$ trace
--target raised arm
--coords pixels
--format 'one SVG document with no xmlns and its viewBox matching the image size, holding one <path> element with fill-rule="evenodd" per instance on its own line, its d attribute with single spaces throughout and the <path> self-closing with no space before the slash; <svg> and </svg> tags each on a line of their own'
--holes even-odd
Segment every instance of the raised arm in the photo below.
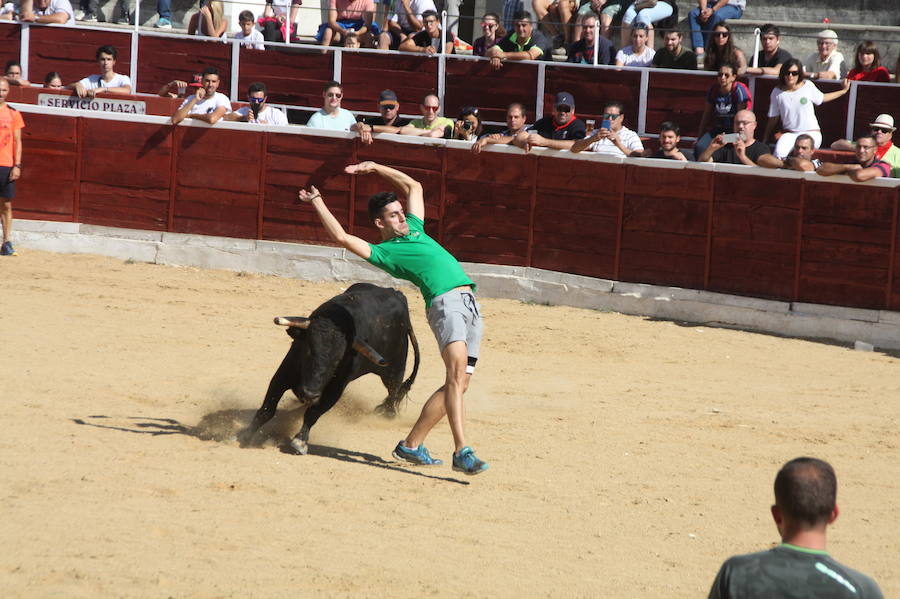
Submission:
<svg viewBox="0 0 900 599">
<path fill-rule="evenodd" d="M 823 94 L 823 103 L 829 102 L 842 96 L 848 92 L 851 85 L 849 79 L 843 79 L 843 85 L 841 89 Z"/>
<path fill-rule="evenodd" d="M 353 165 L 349 165 L 344 169 L 348 173 L 357 175 L 375 173 L 389 182 L 406 196 L 408 201 L 406 212 L 415 215 L 424 220 L 425 214 L 423 191 L 420 183 L 399 170 L 369 161 Z"/>
<path fill-rule="evenodd" d="M 302 189 L 298 191 L 298 196 L 301 201 L 312 204 L 329 236 L 338 244 L 364 259 L 368 259 L 371 255 L 371 248 L 365 240 L 347 233 L 325 204 L 323 199 L 316 187 L 311 186 L 309 190 Z"/>
</svg>

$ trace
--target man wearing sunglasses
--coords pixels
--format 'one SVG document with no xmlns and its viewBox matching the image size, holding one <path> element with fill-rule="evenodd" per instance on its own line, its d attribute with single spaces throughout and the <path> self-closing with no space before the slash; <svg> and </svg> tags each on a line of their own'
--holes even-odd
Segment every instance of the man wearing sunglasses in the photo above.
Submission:
<svg viewBox="0 0 900 599">
<path fill-rule="evenodd" d="M 894 118 L 888 114 L 880 114 L 873 122 L 869 123 L 871 136 L 876 140 L 877 146 L 875 157 L 889 164 L 894 172 L 895 178 L 900 171 L 900 149 L 892 143 L 893 132 L 896 130 Z M 855 143 L 845 139 L 835 141 L 831 145 L 831 149 L 849 151 L 854 151 L 856 147 Z"/>
<path fill-rule="evenodd" d="M 307 123 L 307 127 L 337 131 L 351 131 L 357 123 L 353 113 L 340 107 L 343 95 L 342 86 L 338 81 L 329 81 L 325 86 L 323 92 L 323 108 L 312 115 Z"/>
<path fill-rule="evenodd" d="M 561 150 L 569 149 L 586 135 L 586 126 L 583 120 L 576 117 L 574 96 L 567 92 L 558 92 L 556 96 L 551 116 L 542 118 L 535 122 L 528 130 L 529 134 L 526 143 L 526 151 L 532 147 L 544 147 Z"/>
<path fill-rule="evenodd" d="M 617 156 L 642 156 L 644 148 L 639 136 L 633 131 L 624 126 L 624 112 L 622 104 L 618 102 L 609 102 L 604 108 L 603 120 L 600 127 L 589 137 L 576 141 L 570 150 L 575 153 L 585 150 L 602 154 Z"/>
<path fill-rule="evenodd" d="M 399 109 L 399 102 L 396 94 L 393 90 L 387 89 L 381 92 L 378 104 L 379 116 L 366 117 L 361 123 L 357 123 L 353 129 L 358 132 L 361 140 L 364 144 L 372 144 L 372 133 L 400 133 L 402 128 L 409 124 L 411 120 L 400 116 Z"/>
<path fill-rule="evenodd" d="M 855 152 L 856 164 L 841 164 L 824 162 L 816 171 L 818 175 L 829 176 L 839 174 L 846 174 L 852 181 L 861 182 L 880 177 L 892 177 L 892 170 L 890 165 L 876 157 L 877 142 L 873 136 L 869 134 L 858 137 L 856 143 Z M 893 175 L 900 175 L 900 170 L 893 168 Z"/>
<path fill-rule="evenodd" d="M 289 125 L 288 121 L 284 113 L 280 110 L 267 105 L 267 88 L 263 82 L 254 82 L 248 88 L 248 98 L 249 106 L 243 107 L 225 116 L 225 120 L 272 125 Z"/>
</svg>

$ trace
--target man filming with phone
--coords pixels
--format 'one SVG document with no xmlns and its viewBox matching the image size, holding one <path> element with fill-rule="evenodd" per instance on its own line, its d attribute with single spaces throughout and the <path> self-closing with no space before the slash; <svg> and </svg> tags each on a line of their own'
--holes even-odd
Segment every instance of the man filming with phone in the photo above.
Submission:
<svg viewBox="0 0 900 599">
<path fill-rule="evenodd" d="M 641 156 L 644 150 L 643 145 L 637 133 L 624 126 L 624 112 L 623 105 L 618 102 L 610 102 L 605 105 L 600 128 L 594 131 L 592 135 L 577 141 L 571 148 L 571 152 L 576 153 L 586 150 L 593 152 L 614 156 Z"/>
<path fill-rule="evenodd" d="M 756 115 L 751 110 L 741 110 L 736 113 L 734 120 L 733 133 L 718 134 L 709 145 L 697 158 L 697 162 L 711 162 L 731 164 L 742 164 L 750 166 L 761 166 L 769 168 L 781 168 L 782 162 L 773 156 L 767 145 L 755 139 L 754 135 L 757 125 Z"/>
<path fill-rule="evenodd" d="M 265 84 L 260 82 L 253 82 L 248 88 L 248 98 L 249 106 L 243 107 L 226 115 L 224 120 L 231 121 L 247 122 L 268 125 L 288 125 L 288 119 L 282 111 L 267 104 L 267 88 Z"/>
</svg>

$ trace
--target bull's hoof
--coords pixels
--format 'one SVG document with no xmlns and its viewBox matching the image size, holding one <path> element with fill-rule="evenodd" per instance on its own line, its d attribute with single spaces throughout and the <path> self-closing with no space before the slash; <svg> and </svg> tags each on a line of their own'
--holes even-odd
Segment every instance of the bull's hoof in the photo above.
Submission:
<svg viewBox="0 0 900 599">
<path fill-rule="evenodd" d="M 248 428 L 242 431 L 237 434 L 237 439 L 241 448 L 249 447 L 253 445 L 254 438 L 257 432 Z"/>
<path fill-rule="evenodd" d="M 308 444 L 304 441 L 297 438 L 293 438 L 289 445 L 290 449 L 294 454 L 299 455 L 306 455 L 309 451 Z"/>
</svg>

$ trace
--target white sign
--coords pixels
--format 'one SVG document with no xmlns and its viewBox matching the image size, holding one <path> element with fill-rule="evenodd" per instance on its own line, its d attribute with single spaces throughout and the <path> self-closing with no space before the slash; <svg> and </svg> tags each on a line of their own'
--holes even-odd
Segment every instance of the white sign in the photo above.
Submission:
<svg viewBox="0 0 900 599">
<path fill-rule="evenodd" d="M 131 114 L 146 114 L 146 105 L 144 101 L 125 100 L 102 97 L 88 98 L 80 98 L 76 96 L 68 96 L 52 94 L 38 94 L 38 105 L 43 106 L 61 108 L 69 108 L 82 110 Z"/>
</svg>

